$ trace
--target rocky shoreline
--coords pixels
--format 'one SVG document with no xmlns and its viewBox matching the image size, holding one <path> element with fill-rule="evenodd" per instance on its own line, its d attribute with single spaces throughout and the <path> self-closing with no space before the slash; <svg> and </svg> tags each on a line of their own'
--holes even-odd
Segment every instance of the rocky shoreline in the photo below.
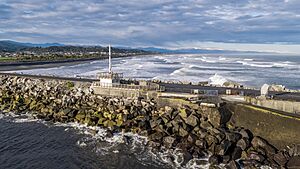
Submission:
<svg viewBox="0 0 300 169">
<path fill-rule="evenodd" d="M 183 165 L 194 158 L 209 157 L 211 168 L 218 168 L 219 164 L 223 164 L 228 168 L 232 169 L 237 168 L 257 168 L 261 166 L 269 166 L 273 168 L 290 168 L 300 166 L 300 147 L 295 146 L 285 150 L 278 150 L 261 137 L 255 136 L 249 130 L 236 126 L 230 126 L 226 123 L 230 120 L 230 113 L 223 107 L 212 107 L 200 106 L 196 109 L 188 106 L 174 107 L 167 106 L 163 107 L 157 107 L 157 100 L 151 100 L 96 96 L 90 88 L 89 84 L 53 80 L 31 79 L 22 77 L 0 76 L 0 111 L 3 113 L 14 112 L 18 114 L 29 113 L 36 118 L 42 119 L 46 121 L 59 122 L 65 123 L 72 122 L 76 122 L 93 126 L 99 126 L 108 129 L 111 134 L 119 132 L 131 132 L 148 137 L 148 146 L 154 151 L 159 151 L 162 147 L 170 149 L 179 149 L 184 156 Z"/>
</svg>

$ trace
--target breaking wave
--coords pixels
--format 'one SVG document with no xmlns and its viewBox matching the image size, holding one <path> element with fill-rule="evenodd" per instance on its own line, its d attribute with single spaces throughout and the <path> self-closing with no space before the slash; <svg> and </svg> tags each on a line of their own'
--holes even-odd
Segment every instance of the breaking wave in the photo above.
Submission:
<svg viewBox="0 0 300 169">
<path fill-rule="evenodd" d="M 6 120 L 15 123 L 27 123 L 36 122 L 41 123 L 49 127 L 65 127 L 64 131 L 74 130 L 78 134 L 82 136 L 76 143 L 77 146 L 86 149 L 90 149 L 101 157 L 105 157 L 110 156 L 113 154 L 120 155 L 126 151 L 126 153 L 133 154 L 136 159 L 141 163 L 145 165 L 156 166 L 168 166 L 167 168 L 195 169 L 205 169 L 209 167 L 208 158 L 194 159 L 190 160 L 188 163 L 184 164 L 184 156 L 182 152 L 178 149 L 169 149 L 163 148 L 159 151 L 152 151 L 150 147 L 147 146 L 147 137 L 142 136 L 128 132 L 126 133 L 110 133 L 110 131 L 100 127 L 90 126 L 85 125 L 76 123 L 54 123 L 46 122 L 41 120 L 35 119 L 28 114 L 24 115 L 14 115 L 14 113 L 10 113 L 5 115 L 0 113 L 0 119 L 7 118 Z"/>
<path fill-rule="evenodd" d="M 225 75 L 231 78 L 230 80 L 236 79 L 239 82 L 244 82 L 244 85 L 248 86 L 259 87 L 265 83 L 279 83 L 296 90 L 299 86 L 294 84 L 299 84 L 300 62 L 299 58 L 286 56 L 244 55 L 224 55 L 194 54 L 181 54 L 179 55 L 171 54 L 169 55 L 156 55 L 144 57 L 113 58 L 113 71 L 123 73 L 125 78 L 138 79 L 157 79 L 165 81 L 183 81 L 181 80 L 192 82 L 209 81 L 212 75 L 216 74 L 221 75 Z M 78 64 L 74 66 L 67 66 L 43 69 L 37 69 L 16 71 L 17 73 L 50 75 L 71 77 L 94 78 L 96 77 L 97 72 L 103 72 L 107 71 L 107 60 L 100 60 L 98 61 L 92 61 L 86 64 Z M 280 78 L 276 79 L 272 78 L 275 72 Z M 256 76 L 262 71 L 266 73 L 262 76 Z M 286 73 L 287 69 L 289 71 L 288 76 Z M 255 81 L 246 79 L 256 79 Z"/>
<path fill-rule="evenodd" d="M 217 74 L 214 75 L 209 78 L 210 80 L 210 84 L 214 85 L 221 86 L 226 82 L 229 81 L 227 79 L 222 76 L 221 76 Z"/>
</svg>

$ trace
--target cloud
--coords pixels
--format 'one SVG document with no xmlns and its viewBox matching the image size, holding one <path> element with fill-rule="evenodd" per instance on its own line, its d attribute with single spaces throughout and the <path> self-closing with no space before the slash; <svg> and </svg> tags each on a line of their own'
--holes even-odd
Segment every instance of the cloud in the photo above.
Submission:
<svg viewBox="0 0 300 169">
<path fill-rule="evenodd" d="M 46 0 L 1 0 L 0 5 L 0 39 L 8 39 L 22 41 L 39 42 L 57 42 L 71 44 L 102 44 L 111 43 L 126 46 L 161 46 L 167 44 L 179 42 L 201 42 L 230 43 L 267 44 L 271 43 L 300 44 L 300 2 L 295 0 L 250 0 L 238 1 L 226 0 L 222 1 L 218 0 L 187 0 L 183 1 L 179 0 L 149 0 L 145 1 L 137 0 L 130 0 L 126 1 L 118 0 L 88 0 L 84 1 L 78 0 L 54 0 L 50 1 Z"/>
</svg>

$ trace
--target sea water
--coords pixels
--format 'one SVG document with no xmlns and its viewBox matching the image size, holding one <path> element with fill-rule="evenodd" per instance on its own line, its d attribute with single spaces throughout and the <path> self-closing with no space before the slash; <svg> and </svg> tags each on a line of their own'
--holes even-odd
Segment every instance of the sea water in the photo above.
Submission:
<svg viewBox="0 0 300 169">
<path fill-rule="evenodd" d="M 139 56 L 123 58 L 113 58 L 113 71 L 115 72 L 124 73 L 125 78 L 142 79 L 156 79 L 170 81 L 178 81 L 193 82 L 208 81 L 212 84 L 218 85 L 228 81 L 232 81 L 240 83 L 247 86 L 258 88 L 264 84 L 280 84 L 292 89 L 300 89 L 300 56 L 279 54 L 247 54 L 220 54 L 216 55 L 194 54 L 187 54 L 157 55 Z M 17 71 L 18 73 L 31 74 L 51 75 L 69 77 L 95 78 L 97 72 L 103 71 L 107 71 L 108 67 L 107 59 L 69 66 L 60 66 L 52 68 L 44 69 L 23 70 Z"/>
<path fill-rule="evenodd" d="M 18 168 L 27 169 L 37 169 L 41 168 L 58 169 L 125 169 L 160 169 L 185 168 L 204 169 L 209 167 L 208 158 L 198 159 L 192 159 L 189 163 L 182 165 L 183 154 L 176 150 L 171 150 L 163 149 L 158 152 L 152 152 L 147 145 L 147 138 L 133 133 L 115 133 L 112 137 L 107 135 L 107 130 L 99 127 L 89 127 L 85 125 L 74 123 L 63 124 L 61 123 L 51 123 L 41 120 L 33 119 L 30 115 L 24 116 L 19 116 L 12 113 L 4 115 L 0 113 L 0 169 L 14 169 Z"/>
<path fill-rule="evenodd" d="M 51 168 L 66 169 L 70 168 L 107 169 L 131 169 L 188 168 L 208 168 L 207 159 L 195 159 L 185 165 L 181 166 L 181 154 L 174 150 L 163 150 L 159 152 L 153 152 L 146 146 L 147 138 L 142 137 L 131 133 L 116 133 L 111 137 L 106 137 L 106 130 L 99 128 L 89 127 L 75 123 L 64 124 L 58 123 L 55 124 L 33 119 L 30 115 L 26 116 L 19 116 L 12 113 L 4 115 L 0 113 L 0 168 L 10 169 L 20 168 L 24 169 L 39 168 Z M 219 84 L 229 80 L 239 82 L 251 86 L 259 86 L 265 83 L 270 83 L 281 84 L 293 89 L 300 89 L 300 57 L 296 56 L 274 55 L 250 55 L 166 55 L 140 56 L 124 58 L 117 58 L 113 59 L 113 70 L 116 72 L 123 72 L 126 77 L 140 79 L 157 79 L 177 81 L 189 81 L 196 82 L 209 80 L 213 84 Z M 33 74 L 52 75 L 70 77 L 85 77 L 94 78 L 97 72 L 107 70 L 107 60 L 100 60 L 69 66 L 62 66 L 45 69 L 22 70 L 17 72 Z"/>
</svg>

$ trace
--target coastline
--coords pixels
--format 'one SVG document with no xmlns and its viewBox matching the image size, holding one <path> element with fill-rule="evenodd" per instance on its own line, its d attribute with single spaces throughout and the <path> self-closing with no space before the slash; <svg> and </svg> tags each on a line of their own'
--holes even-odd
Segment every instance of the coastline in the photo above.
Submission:
<svg viewBox="0 0 300 169">
<path fill-rule="evenodd" d="M 73 65 L 91 62 L 92 61 L 102 60 L 107 59 L 106 57 L 102 57 L 98 58 L 92 57 L 94 58 L 88 58 L 72 59 L 68 59 L 49 61 L 20 61 L 7 63 L 5 62 L 0 63 L 0 71 L 9 71 L 26 70 L 44 68 L 50 68 L 64 66 Z M 124 57 L 122 58 L 135 57 L 143 57 L 148 55 L 131 55 L 129 56 L 115 56 L 112 58 L 119 58 Z"/>
</svg>

